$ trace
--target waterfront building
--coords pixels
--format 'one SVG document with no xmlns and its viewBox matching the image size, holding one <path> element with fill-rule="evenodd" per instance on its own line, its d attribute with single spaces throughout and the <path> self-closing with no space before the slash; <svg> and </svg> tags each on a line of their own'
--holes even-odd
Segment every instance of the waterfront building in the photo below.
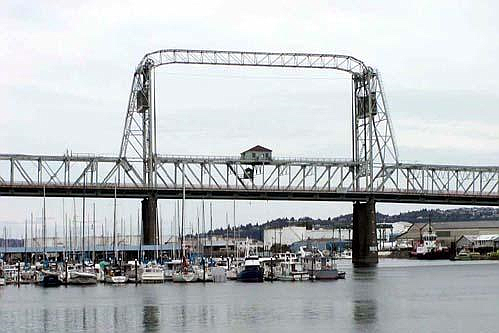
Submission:
<svg viewBox="0 0 499 333">
<path fill-rule="evenodd" d="M 491 234 L 487 235 L 462 235 L 456 242 L 456 249 L 470 249 L 475 250 L 481 252 L 486 252 L 490 250 L 494 251 L 499 248 L 499 234 Z"/>
<path fill-rule="evenodd" d="M 353 232 L 352 227 L 332 228 L 308 228 L 304 226 L 296 226 L 293 225 L 280 228 L 270 228 L 264 229 L 264 240 L 263 245 L 265 251 L 270 251 L 273 245 L 275 244 L 291 246 L 293 244 L 297 244 L 309 241 L 319 244 L 323 247 L 332 242 L 349 247 L 351 243 Z M 377 240 L 382 243 L 387 242 L 391 242 L 394 236 L 394 229 L 401 233 L 406 228 L 398 222 L 393 224 L 378 224 L 377 229 Z"/>
<path fill-rule="evenodd" d="M 468 242 L 473 240 L 470 236 L 492 235 L 499 234 L 499 220 L 494 220 L 492 221 L 467 221 L 445 222 L 432 222 L 431 225 L 434 232 L 436 233 L 438 241 L 443 245 L 450 246 L 452 242 L 457 242 L 462 236 L 467 235 L 467 238 L 462 240 L 462 242 Z M 429 223 L 414 223 L 406 232 L 400 235 L 397 239 L 398 242 L 415 242 L 419 240 L 422 233 L 427 232 L 429 227 Z"/>
</svg>

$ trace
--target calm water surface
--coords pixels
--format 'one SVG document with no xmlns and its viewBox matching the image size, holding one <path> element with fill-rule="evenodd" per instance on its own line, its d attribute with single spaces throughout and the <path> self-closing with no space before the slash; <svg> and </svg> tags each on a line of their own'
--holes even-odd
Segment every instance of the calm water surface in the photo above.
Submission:
<svg viewBox="0 0 499 333">
<path fill-rule="evenodd" d="M 260 284 L 247 284 L 232 282 L 213 284 L 190 284 L 132 285 L 118 286 L 100 285 L 89 287 L 64 287 L 48 289 L 32 286 L 14 286 L 0 287 L 0 332 L 168 332 L 175 331 L 198 332 L 290 332 L 318 331 L 367 332 L 499 332 L 499 262 L 457 262 L 443 261 L 427 262 L 406 260 L 386 259 L 375 269 L 353 269 L 347 261 L 339 265 L 347 272 L 346 280 L 327 282 L 267 282 Z"/>
</svg>

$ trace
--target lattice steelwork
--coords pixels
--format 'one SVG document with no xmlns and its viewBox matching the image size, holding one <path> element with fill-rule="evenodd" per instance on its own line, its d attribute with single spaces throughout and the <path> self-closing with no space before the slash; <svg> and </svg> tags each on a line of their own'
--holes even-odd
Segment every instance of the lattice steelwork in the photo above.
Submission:
<svg viewBox="0 0 499 333">
<path fill-rule="evenodd" d="M 156 160 L 158 183 L 152 187 L 140 182 L 142 176 L 132 165 L 117 157 L 71 155 L 55 156 L 13 155 L 0 155 L 0 195 L 42 195 L 42 189 L 46 189 L 47 196 L 78 196 L 82 195 L 112 197 L 116 188 L 120 197 L 142 198 L 153 190 L 161 198 L 181 198 L 183 186 L 187 191 L 188 197 L 195 198 L 207 197 L 216 198 L 272 199 L 287 200 L 363 200 L 371 198 L 381 201 L 448 203 L 495 205 L 499 203 L 499 167 L 472 167 L 414 164 L 389 164 L 375 176 L 374 189 L 362 188 L 354 189 L 353 173 L 358 165 L 354 161 L 325 159 L 320 160 L 284 158 L 277 158 L 266 164 L 251 164 L 236 157 L 184 156 L 160 156 Z"/>
<path fill-rule="evenodd" d="M 352 160 L 357 164 L 352 173 L 354 188 L 368 187 L 372 189 L 376 169 L 388 163 L 398 163 L 397 147 L 393 138 L 392 128 L 385 102 L 384 93 L 379 74 L 373 69 L 354 57 L 344 55 L 324 54 L 225 51 L 168 49 L 146 54 L 135 70 L 119 156 L 133 163 L 138 160 L 142 163 L 141 169 L 143 183 L 151 187 L 158 182 L 156 175 L 156 120 L 154 80 L 155 68 L 163 65 L 174 64 L 196 64 L 209 65 L 308 68 L 336 70 L 343 71 L 351 74 L 353 79 L 352 104 Z"/>
<path fill-rule="evenodd" d="M 0 195 L 24 195 L 77 196 L 85 195 L 111 197 L 116 191 L 120 197 L 142 198 L 150 195 L 160 198 L 180 198 L 184 187 L 189 198 L 230 198 L 292 200 L 345 200 L 349 201 L 373 199 L 381 201 L 499 205 L 499 167 L 478 167 L 414 164 L 399 163 L 397 150 L 380 74 L 356 58 L 342 55 L 220 51 L 162 50 L 145 55 L 134 73 L 119 157 L 65 154 L 61 156 L 48 156 L 5 154 L 0 156 Z M 352 75 L 352 158 L 348 160 L 320 159 L 276 158 L 262 162 L 250 161 L 228 156 L 174 156 L 158 155 L 156 151 L 156 119 L 154 81 L 156 67 L 172 63 L 236 66 L 289 67 L 330 69 L 347 72 Z"/>
</svg>

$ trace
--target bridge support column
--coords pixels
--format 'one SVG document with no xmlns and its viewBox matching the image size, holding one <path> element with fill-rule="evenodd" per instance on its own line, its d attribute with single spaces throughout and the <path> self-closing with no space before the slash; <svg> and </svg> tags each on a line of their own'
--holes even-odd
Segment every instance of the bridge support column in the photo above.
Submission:
<svg viewBox="0 0 499 333">
<path fill-rule="evenodd" d="M 156 222 L 157 210 L 157 198 L 154 196 L 150 196 L 142 200 L 142 240 L 144 245 L 152 245 L 156 244 L 157 234 Z"/>
<path fill-rule="evenodd" d="M 378 262 L 377 242 L 376 223 L 376 213 L 374 200 L 370 200 L 364 203 L 359 202 L 355 202 L 353 206 L 353 228 L 352 251 L 352 263 L 357 267 L 375 266 Z"/>
</svg>

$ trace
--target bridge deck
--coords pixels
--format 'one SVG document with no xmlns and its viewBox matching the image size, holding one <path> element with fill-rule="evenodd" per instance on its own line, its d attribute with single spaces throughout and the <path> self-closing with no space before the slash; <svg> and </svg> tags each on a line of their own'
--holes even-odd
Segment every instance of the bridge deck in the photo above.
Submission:
<svg viewBox="0 0 499 333">
<path fill-rule="evenodd" d="M 499 206 L 499 195 L 491 195 L 485 196 L 478 194 L 471 195 L 462 193 L 446 194 L 415 192 L 389 191 L 322 191 L 310 189 L 302 190 L 279 190 L 275 188 L 257 189 L 225 188 L 213 188 L 186 188 L 186 198 L 191 199 L 260 200 L 314 201 L 366 201 L 372 198 L 378 202 L 449 204 L 468 205 Z M 74 197 L 113 198 L 115 194 L 115 186 L 70 186 L 48 185 L 43 186 L 37 185 L 0 185 L 0 196 L 38 197 L 43 196 L 44 190 L 47 197 Z M 181 187 L 173 188 L 151 188 L 120 185 L 116 187 L 116 197 L 121 198 L 143 198 L 153 193 L 160 199 L 181 199 L 183 190 Z"/>
</svg>

